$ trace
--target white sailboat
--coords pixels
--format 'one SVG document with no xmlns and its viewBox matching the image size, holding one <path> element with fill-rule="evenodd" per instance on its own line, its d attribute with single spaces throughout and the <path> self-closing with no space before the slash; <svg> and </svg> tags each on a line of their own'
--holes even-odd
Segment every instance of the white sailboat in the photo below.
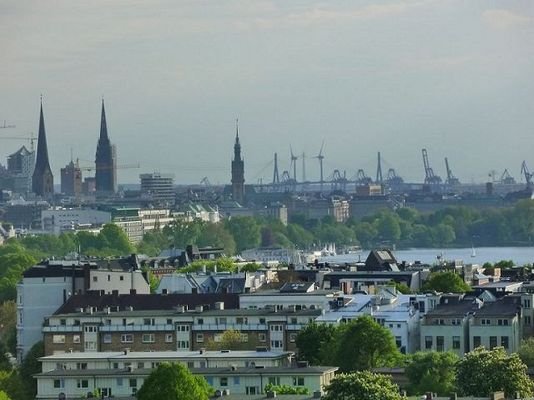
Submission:
<svg viewBox="0 0 534 400">
<path fill-rule="evenodd" d="M 474 245 L 472 245 L 472 249 L 471 256 L 472 258 L 476 257 L 476 251 L 474 247 Z"/>
</svg>

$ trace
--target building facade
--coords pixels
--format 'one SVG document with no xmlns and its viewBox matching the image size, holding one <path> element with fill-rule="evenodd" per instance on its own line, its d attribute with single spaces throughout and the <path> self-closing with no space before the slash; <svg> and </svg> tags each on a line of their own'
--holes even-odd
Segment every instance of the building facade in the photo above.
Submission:
<svg viewBox="0 0 534 400">
<path fill-rule="evenodd" d="M 81 195 L 82 191 L 82 172 L 77 161 L 75 164 L 71 159 L 71 162 L 61 169 L 61 192 L 64 194 L 77 197 Z"/>
<path fill-rule="evenodd" d="M 141 196 L 148 199 L 153 203 L 158 205 L 171 206 L 175 204 L 174 175 L 172 174 L 164 174 L 153 172 L 155 173 L 140 174 L 141 188 Z"/>
</svg>

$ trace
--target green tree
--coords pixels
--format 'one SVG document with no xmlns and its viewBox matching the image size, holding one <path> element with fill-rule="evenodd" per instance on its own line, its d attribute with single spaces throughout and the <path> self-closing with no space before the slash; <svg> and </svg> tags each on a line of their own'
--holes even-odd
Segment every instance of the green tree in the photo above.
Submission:
<svg viewBox="0 0 534 400">
<path fill-rule="evenodd" d="M 207 346 L 208 350 L 244 350 L 247 345 L 243 342 L 243 338 L 241 332 L 237 330 L 230 329 L 223 332 L 219 341 L 212 340 L 208 341 Z"/>
<path fill-rule="evenodd" d="M 518 350 L 518 354 L 522 361 L 530 368 L 534 368 L 534 337 L 529 337 L 521 342 L 521 346 Z"/>
<path fill-rule="evenodd" d="M 364 246 L 368 248 L 372 247 L 372 244 L 375 242 L 378 235 L 378 231 L 374 225 L 368 222 L 362 222 L 358 224 L 354 229 L 356 236 L 357 240 Z"/>
<path fill-rule="evenodd" d="M 500 347 L 489 350 L 480 347 L 466 354 L 462 360 L 458 363 L 456 376 L 458 389 L 464 396 L 487 396 L 496 391 L 504 391 L 508 399 L 518 393 L 523 397 L 527 397 L 531 395 L 533 391 L 533 384 L 527 373 L 527 367 L 521 360 L 517 354 L 507 354 L 504 348 Z"/>
<path fill-rule="evenodd" d="M 185 366 L 175 363 L 161 363 L 147 378 L 137 394 L 137 400 L 208 400 L 212 390 L 202 376 L 194 376 Z"/>
<path fill-rule="evenodd" d="M 223 247 L 226 255 L 231 255 L 235 253 L 236 249 L 236 244 L 232 235 L 225 227 L 222 223 L 208 223 L 203 225 L 200 235 L 198 236 L 196 244 L 200 247 L 205 247 L 209 246 L 218 247 Z"/>
<path fill-rule="evenodd" d="M 348 372 L 358 370 L 368 370 L 373 368 L 387 366 L 395 364 L 401 357 L 392 334 L 389 330 L 378 323 L 369 315 L 365 315 L 338 327 L 332 342 L 333 346 L 331 349 L 335 355 L 336 363 L 342 372 Z"/>
<path fill-rule="evenodd" d="M 26 355 L 23 361 L 20 366 L 19 371 L 21 379 L 25 382 L 25 386 L 26 390 L 30 397 L 30 398 L 34 398 L 37 393 L 37 381 L 33 377 L 34 374 L 41 372 L 41 363 L 38 361 L 40 357 L 44 357 L 44 343 L 41 341 L 33 345 Z"/>
<path fill-rule="evenodd" d="M 367 371 L 361 371 L 353 373 L 337 375 L 326 388 L 327 393 L 323 400 L 402 400 L 398 386 L 393 383 L 389 377 Z"/>
<path fill-rule="evenodd" d="M 317 365 L 324 364 L 325 362 L 324 352 L 328 345 L 333 339 L 336 329 L 334 326 L 325 324 L 319 324 L 312 322 L 299 331 L 296 340 L 296 345 L 298 349 L 298 358 L 301 360 L 306 360 L 312 365 Z"/>
<path fill-rule="evenodd" d="M 470 287 L 462 279 L 459 275 L 452 271 L 443 271 L 441 272 L 437 272 L 431 273 L 429 279 L 424 283 L 423 287 L 423 291 L 434 291 L 446 293 L 464 293 L 470 290 Z"/>
<path fill-rule="evenodd" d="M 378 235 L 380 239 L 395 242 L 399 240 L 401 236 L 401 231 L 398 218 L 397 216 L 389 212 L 384 213 L 382 217 L 378 219 L 377 224 L 377 229 Z"/>
<path fill-rule="evenodd" d="M 225 226 L 234 238 L 236 244 L 236 248 L 238 252 L 248 249 L 257 247 L 260 243 L 260 225 L 257 223 L 255 218 L 246 216 L 247 217 L 233 217 L 225 221 Z"/>
<path fill-rule="evenodd" d="M 0 400 L 11 400 L 11 399 L 5 392 L 0 390 Z"/>
<path fill-rule="evenodd" d="M 130 242 L 125 232 L 118 226 L 114 224 L 106 224 L 104 226 L 99 234 L 99 238 L 106 243 L 108 248 L 116 251 L 120 255 L 126 255 L 130 254 L 134 252 L 134 248 Z"/>
<path fill-rule="evenodd" d="M 455 241 L 456 238 L 454 229 L 452 226 L 444 224 L 440 224 L 432 229 L 433 238 L 435 244 L 442 246 L 447 245 Z"/>
<path fill-rule="evenodd" d="M 435 393 L 446 396 L 453 392 L 455 388 L 456 372 L 456 366 L 459 361 L 459 357 L 454 353 L 450 352 L 418 352 L 411 356 L 405 370 L 406 375 L 410 382 L 410 391 L 414 394 L 422 394 L 429 392 Z"/>
</svg>

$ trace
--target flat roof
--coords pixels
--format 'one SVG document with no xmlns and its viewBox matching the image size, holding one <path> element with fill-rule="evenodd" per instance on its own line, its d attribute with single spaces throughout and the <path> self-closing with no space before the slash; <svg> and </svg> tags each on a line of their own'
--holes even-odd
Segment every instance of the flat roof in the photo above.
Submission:
<svg viewBox="0 0 534 400">
<path fill-rule="evenodd" d="M 241 358 L 245 359 L 272 358 L 276 359 L 285 358 L 294 354 L 293 352 L 287 351 L 282 352 L 268 351 L 240 350 L 225 350 L 221 351 L 203 351 L 203 354 L 199 351 L 159 351 L 129 352 L 126 354 L 123 352 L 72 352 L 55 354 L 39 358 L 40 361 L 73 360 L 89 360 L 112 359 L 120 360 L 135 359 L 203 359 L 209 358 L 214 359 L 224 359 Z"/>
</svg>

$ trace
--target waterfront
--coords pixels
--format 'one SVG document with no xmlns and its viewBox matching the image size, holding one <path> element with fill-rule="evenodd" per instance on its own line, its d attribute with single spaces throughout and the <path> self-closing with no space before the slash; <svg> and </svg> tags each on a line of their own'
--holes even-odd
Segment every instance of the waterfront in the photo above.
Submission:
<svg viewBox="0 0 534 400">
<path fill-rule="evenodd" d="M 472 258 L 473 248 L 447 248 L 449 249 L 428 248 L 420 249 L 416 248 L 394 251 L 395 256 L 399 262 L 405 261 L 410 262 L 418 261 L 425 263 L 434 264 L 437 260 L 437 256 L 441 255 L 443 260 L 462 260 L 466 263 L 473 263 L 482 264 L 486 262 L 497 262 L 503 260 L 513 260 L 517 265 L 532 264 L 534 261 L 534 247 L 483 247 L 475 249 L 476 256 Z M 335 256 L 321 257 L 320 261 L 344 263 L 349 262 L 364 261 L 368 254 L 368 250 L 362 250 L 361 252 L 352 254 L 340 254 Z"/>
</svg>

